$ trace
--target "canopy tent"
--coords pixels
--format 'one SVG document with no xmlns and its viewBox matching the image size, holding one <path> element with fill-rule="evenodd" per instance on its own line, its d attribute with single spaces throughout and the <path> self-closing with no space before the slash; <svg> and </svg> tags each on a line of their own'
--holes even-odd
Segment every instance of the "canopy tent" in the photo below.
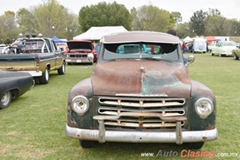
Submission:
<svg viewBox="0 0 240 160">
<path fill-rule="evenodd" d="M 194 40 L 188 36 L 186 38 L 185 37 L 183 41 L 186 42 L 190 42 Z"/>
<path fill-rule="evenodd" d="M 55 43 L 63 43 L 67 41 L 65 41 L 60 39 L 55 36 L 53 37 L 52 38 Z"/>
<path fill-rule="evenodd" d="M 216 41 L 217 41 L 217 38 L 210 36 L 209 36 L 204 39 L 207 39 L 205 40 L 209 42 Z"/>
<path fill-rule="evenodd" d="M 118 32 L 127 32 L 127 30 L 122 26 L 103 26 L 101 27 L 91 27 L 90 29 L 83 33 L 77 36 L 73 37 L 74 40 L 99 40 L 105 35 Z"/>
</svg>

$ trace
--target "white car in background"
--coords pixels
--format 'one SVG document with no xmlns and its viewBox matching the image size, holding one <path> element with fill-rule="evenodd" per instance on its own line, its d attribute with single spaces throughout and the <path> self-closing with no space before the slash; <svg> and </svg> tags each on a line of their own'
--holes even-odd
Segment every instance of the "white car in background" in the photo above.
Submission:
<svg viewBox="0 0 240 160">
<path fill-rule="evenodd" d="M 216 46 L 217 42 L 215 41 L 211 42 L 210 42 L 207 47 L 208 47 L 208 51 L 211 52 L 212 48 Z"/>
<path fill-rule="evenodd" d="M 210 53 L 211 56 L 218 55 L 221 57 L 222 56 L 232 56 L 232 50 L 237 49 L 236 43 L 232 41 L 220 41 L 215 44 L 217 45 L 211 46 Z"/>
</svg>

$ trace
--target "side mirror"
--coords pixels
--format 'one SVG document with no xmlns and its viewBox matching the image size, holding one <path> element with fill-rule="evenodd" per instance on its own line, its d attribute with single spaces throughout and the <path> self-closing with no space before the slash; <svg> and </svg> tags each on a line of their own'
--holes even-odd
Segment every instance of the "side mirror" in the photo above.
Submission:
<svg viewBox="0 0 240 160">
<path fill-rule="evenodd" d="M 195 56 L 194 55 L 190 55 L 188 58 L 188 63 L 193 63 L 195 60 Z"/>
</svg>

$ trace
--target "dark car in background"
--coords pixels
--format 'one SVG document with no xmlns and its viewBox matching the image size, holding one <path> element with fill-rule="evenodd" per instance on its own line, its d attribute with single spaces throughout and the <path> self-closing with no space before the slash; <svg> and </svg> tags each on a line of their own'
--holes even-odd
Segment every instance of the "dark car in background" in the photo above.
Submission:
<svg viewBox="0 0 240 160">
<path fill-rule="evenodd" d="M 26 92 L 28 91 L 34 86 L 35 82 L 31 74 L 23 72 L 8 71 L 4 71 L 0 70 L 0 100 L 1 98 L 0 105 L 0 109 L 7 108 L 10 104 L 12 100 L 13 99 L 17 98 L 22 95 Z"/>
</svg>

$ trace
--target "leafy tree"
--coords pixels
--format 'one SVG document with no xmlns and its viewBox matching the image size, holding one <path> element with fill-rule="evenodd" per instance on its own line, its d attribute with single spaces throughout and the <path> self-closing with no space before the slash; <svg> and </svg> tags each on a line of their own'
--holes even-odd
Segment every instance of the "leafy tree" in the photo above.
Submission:
<svg viewBox="0 0 240 160">
<path fill-rule="evenodd" d="M 189 23 L 187 22 L 183 23 L 178 24 L 176 29 L 177 31 L 177 36 L 180 38 L 184 38 L 188 36 L 192 36 L 191 33 L 190 31 L 189 33 Z"/>
<path fill-rule="evenodd" d="M 210 33 L 208 32 L 212 33 L 211 35 L 218 35 L 227 36 L 225 35 L 232 36 L 237 36 L 237 33 L 239 33 L 239 22 L 237 20 L 233 19 L 228 19 L 222 16 L 220 11 L 216 9 L 209 9 L 208 11 L 208 15 L 207 19 L 206 26 L 208 26 L 206 34 Z"/>
<path fill-rule="evenodd" d="M 67 11 L 67 9 L 63 6 L 59 4 L 60 3 L 55 0 L 47 0 L 47 1 L 42 4 L 41 4 L 34 9 L 34 15 L 35 15 L 38 27 L 38 32 L 40 32 L 45 36 L 50 36 L 57 35 L 60 37 L 61 37 L 67 25 L 66 19 L 67 19 L 66 15 L 68 14 Z"/>
<path fill-rule="evenodd" d="M 15 21 L 15 13 L 11 11 L 7 11 L 1 16 L 0 17 L 0 39 L 15 39 L 15 38 L 17 34 L 17 25 Z M 5 40 L 0 40 L 3 41 Z"/>
<path fill-rule="evenodd" d="M 178 24 L 182 22 L 182 17 L 180 12 L 171 12 L 171 16 L 174 21 L 175 24 Z"/>
<path fill-rule="evenodd" d="M 133 30 L 141 30 L 158 31 L 165 32 L 169 29 L 174 27 L 174 20 L 173 18 L 168 11 L 164 10 L 152 5 L 144 5 L 139 8 L 138 9 L 134 8 L 131 9 L 131 14 L 133 18 L 132 26 Z"/>
<path fill-rule="evenodd" d="M 225 35 L 233 36 L 237 36 L 239 24 L 237 20 L 231 19 L 226 19 L 225 23 L 224 24 L 224 30 L 226 34 Z"/>
<path fill-rule="evenodd" d="M 202 10 L 194 12 L 193 16 L 190 19 L 189 25 L 190 29 L 191 30 L 196 34 L 199 36 L 202 35 L 204 35 L 205 31 L 205 23 L 207 15 L 207 13 Z"/>
<path fill-rule="evenodd" d="M 42 33 L 44 37 L 45 36 L 52 37 L 53 35 L 57 35 L 57 37 L 62 38 L 72 39 L 73 35 L 74 35 L 78 32 L 79 33 L 80 28 L 78 24 L 78 20 L 77 15 L 69 12 L 68 9 L 61 5 L 58 1 L 54 0 L 47 0 L 40 4 L 41 5 L 31 7 L 30 9 L 22 8 L 17 12 L 16 20 L 22 33 L 30 33 L 28 34 L 37 33 Z"/>
<path fill-rule="evenodd" d="M 25 34 L 30 32 L 31 33 L 36 33 L 36 31 L 38 28 L 35 16 L 33 13 L 33 11 L 30 11 L 25 8 L 22 8 L 17 11 L 16 19 L 16 23 L 17 22 L 22 33 Z"/>
<path fill-rule="evenodd" d="M 206 28 L 205 31 L 205 35 L 220 36 L 225 36 L 227 35 L 225 31 L 225 27 L 224 23 L 226 22 L 226 18 L 221 16 L 213 15 L 215 16 L 208 16 L 206 20 L 205 27 Z"/>
<path fill-rule="evenodd" d="M 213 9 L 209 8 L 208 10 L 208 14 L 207 12 L 208 16 L 221 16 L 221 12 L 217 9 Z"/>
<path fill-rule="evenodd" d="M 81 27 L 81 29 L 84 33 L 86 31 L 93 26 L 123 26 L 128 30 L 132 29 L 131 28 L 131 20 L 132 22 L 131 16 L 129 12 L 124 5 L 118 4 L 115 1 L 112 3 L 101 2 L 95 5 L 87 6 L 81 8 L 79 12 L 79 23 Z"/>
<path fill-rule="evenodd" d="M 68 14 L 67 15 L 67 20 L 66 18 L 67 23 L 65 24 L 67 24 L 66 28 L 66 32 L 64 37 L 66 37 L 68 39 L 72 39 L 72 38 L 80 33 L 80 27 L 78 21 L 78 16 L 76 14 L 70 13 Z"/>
</svg>

